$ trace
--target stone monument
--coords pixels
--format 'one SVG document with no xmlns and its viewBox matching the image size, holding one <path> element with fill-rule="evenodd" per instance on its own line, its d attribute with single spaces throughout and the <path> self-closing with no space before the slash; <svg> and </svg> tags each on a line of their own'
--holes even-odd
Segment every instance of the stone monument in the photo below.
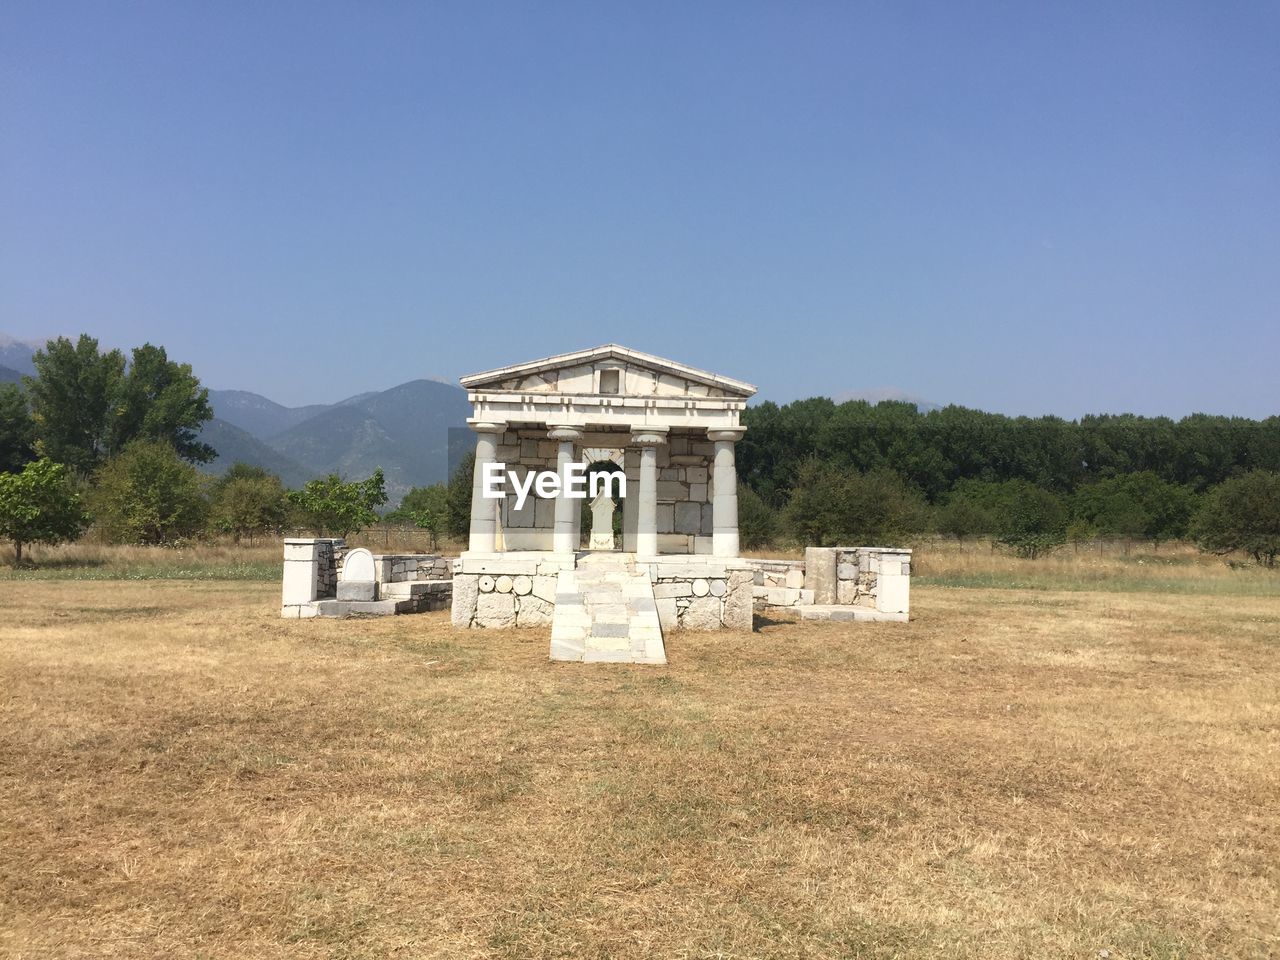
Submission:
<svg viewBox="0 0 1280 960">
<path fill-rule="evenodd" d="M 616 549 L 616 545 L 613 524 L 615 505 L 611 496 L 602 491 L 591 504 L 592 521 L 589 545 L 589 549 L 594 550 L 611 551 Z"/>
</svg>

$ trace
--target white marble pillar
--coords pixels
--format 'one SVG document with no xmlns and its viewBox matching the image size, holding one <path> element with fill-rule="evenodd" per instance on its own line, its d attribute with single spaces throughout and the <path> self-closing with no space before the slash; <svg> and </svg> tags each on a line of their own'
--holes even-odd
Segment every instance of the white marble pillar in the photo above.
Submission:
<svg viewBox="0 0 1280 960">
<path fill-rule="evenodd" d="M 720 557 L 737 557 L 740 551 L 738 523 L 737 482 L 734 445 L 745 433 L 745 428 L 708 430 L 708 438 L 715 443 L 715 449 L 712 480 L 713 486 L 713 555 Z"/>
<path fill-rule="evenodd" d="M 581 501 L 567 497 L 563 491 L 556 498 L 554 506 L 553 549 L 557 553 L 573 553 L 579 548 L 578 518 L 574 515 L 580 513 Z M 557 455 L 557 470 L 563 482 L 569 464 L 575 460 L 575 444 L 581 440 L 583 435 L 581 429 L 565 426 L 552 426 L 548 433 L 549 438 L 558 442 Z"/>
<path fill-rule="evenodd" d="M 495 552 L 498 527 L 498 513 L 501 499 L 485 498 L 482 493 L 484 464 L 496 461 L 498 440 L 506 428 L 506 424 L 487 422 L 473 422 L 469 424 L 477 434 L 473 481 L 470 528 L 468 549 L 473 552 L 490 553 Z"/>
<path fill-rule="evenodd" d="M 633 428 L 631 443 L 640 448 L 640 463 L 637 511 L 636 554 L 639 558 L 657 557 L 657 449 L 666 442 L 667 428 L 659 428 Z"/>
</svg>

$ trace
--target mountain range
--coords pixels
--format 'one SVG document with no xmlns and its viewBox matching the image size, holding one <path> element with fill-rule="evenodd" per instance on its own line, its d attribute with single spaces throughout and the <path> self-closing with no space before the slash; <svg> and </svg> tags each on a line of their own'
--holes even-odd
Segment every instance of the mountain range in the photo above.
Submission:
<svg viewBox="0 0 1280 960">
<path fill-rule="evenodd" d="M 315 477 L 336 473 L 350 479 L 367 477 L 378 466 L 384 470 L 390 503 L 397 503 L 410 488 L 446 480 L 449 473 L 451 429 L 456 448 L 469 441 L 465 421 L 471 410 L 464 389 L 432 380 L 414 380 L 383 391 L 360 394 L 333 404 L 286 407 L 258 394 L 235 390 L 209 390 L 209 399 L 216 418 L 206 424 L 200 437 L 218 451 L 219 457 L 204 469 L 218 474 L 237 461 L 259 465 L 279 475 L 286 486 L 295 487 Z"/>
<path fill-rule="evenodd" d="M 447 480 L 450 461 L 450 430 L 454 428 L 455 454 L 470 448 L 473 441 L 465 422 L 470 410 L 465 391 L 457 386 L 423 378 L 384 390 L 356 395 L 336 403 L 288 407 L 253 392 L 209 389 L 209 401 L 215 417 L 205 424 L 199 436 L 219 453 L 215 460 L 201 469 L 219 475 L 237 461 L 257 465 L 277 474 L 287 487 L 296 488 L 315 478 L 335 472 L 347 479 L 367 478 L 377 466 L 384 470 L 390 505 L 394 505 L 413 487 Z M 19 381 L 22 376 L 35 374 L 31 355 L 43 346 L 43 341 L 21 340 L 0 334 L 0 383 Z"/>
</svg>

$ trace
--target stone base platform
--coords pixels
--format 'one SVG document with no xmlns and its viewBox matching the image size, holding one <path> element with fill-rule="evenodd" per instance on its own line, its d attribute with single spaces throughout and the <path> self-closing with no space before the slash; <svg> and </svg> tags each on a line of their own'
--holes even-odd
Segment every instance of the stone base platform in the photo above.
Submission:
<svg viewBox="0 0 1280 960">
<path fill-rule="evenodd" d="M 888 613 L 865 607 L 837 604 L 796 606 L 802 620 L 815 621 L 897 622 L 909 622 L 909 613 Z"/>
</svg>

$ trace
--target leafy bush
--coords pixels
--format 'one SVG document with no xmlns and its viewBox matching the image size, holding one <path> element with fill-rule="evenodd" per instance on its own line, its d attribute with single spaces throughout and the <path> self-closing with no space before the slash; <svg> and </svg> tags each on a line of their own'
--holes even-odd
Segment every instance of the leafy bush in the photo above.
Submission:
<svg viewBox="0 0 1280 960">
<path fill-rule="evenodd" d="M 208 513 L 207 487 L 208 479 L 180 457 L 169 443 L 155 440 L 135 440 L 101 468 L 90 496 L 90 506 L 98 529 L 108 541 L 120 543 L 160 544 L 193 536 L 203 529 Z"/>
<path fill-rule="evenodd" d="M 922 497 L 894 471 L 879 468 L 865 473 L 850 472 L 810 459 L 801 468 L 784 514 L 787 527 L 802 544 L 816 545 L 885 543 L 924 530 L 926 510 Z"/>
<path fill-rule="evenodd" d="M 1239 477 L 1227 480 L 1209 493 L 1194 524 L 1193 535 L 1202 548 L 1219 553 L 1225 553 L 1237 550 L 1247 553 L 1263 566 L 1274 567 L 1280 552 L 1280 474 L 1262 470 L 1255 470 Z"/>
<path fill-rule="evenodd" d="M 211 491 L 210 527 L 218 532 L 231 534 L 238 544 L 243 537 L 282 531 L 286 523 L 290 504 L 279 478 L 260 467 L 236 462 L 223 476 L 213 483 Z"/>
<path fill-rule="evenodd" d="M 361 481 L 344 481 L 336 474 L 308 482 L 301 490 L 288 492 L 288 500 L 299 509 L 306 524 L 323 535 L 340 535 L 344 538 L 376 522 L 378 518 L 376 508 L 386 503 L 385 480 L 382 469 L 378 467 L 369 478 Z"/>
<path fill-rule="evenodd" d="M 53 544 L 77 538 L 86 526 L 87 519 L 81 507 L 80 498 L 71 482 L 66 467 L 46 459 L 41 459 L 27 464 L 20 473 L 0 473 L 0 535 L 14 542 L 16 563 L 22 563 L 24 546 L 33 543 Z"/>
</svg>

